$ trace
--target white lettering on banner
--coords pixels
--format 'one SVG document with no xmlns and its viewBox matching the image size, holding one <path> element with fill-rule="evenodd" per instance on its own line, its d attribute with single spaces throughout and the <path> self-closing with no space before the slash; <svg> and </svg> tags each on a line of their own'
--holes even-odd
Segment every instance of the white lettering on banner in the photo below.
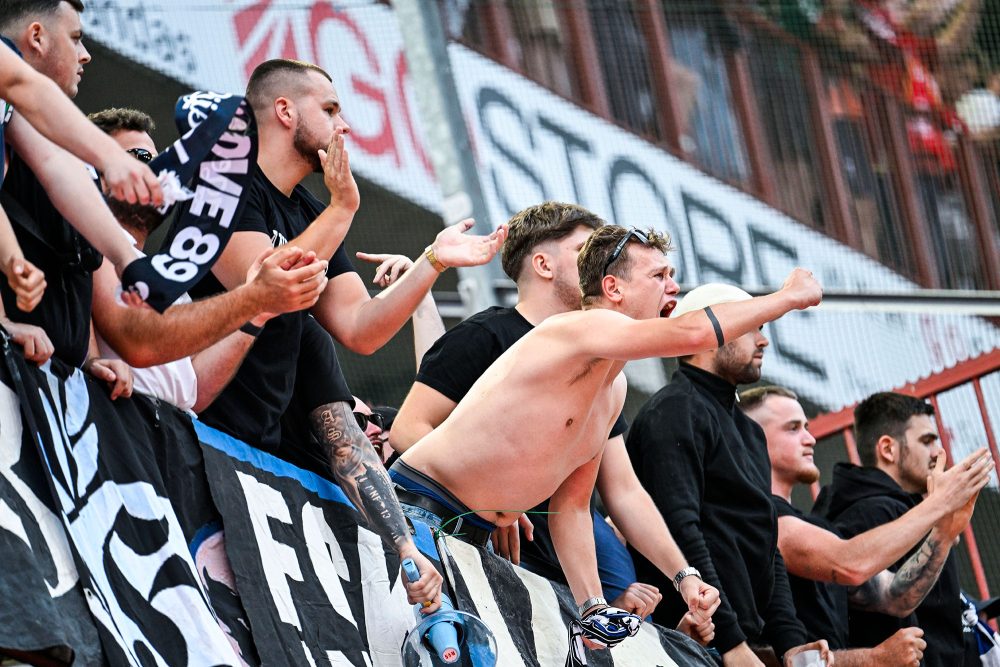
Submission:
<svg viewBox="0 0 1000 667">
<path fill-rule="evenodd" d="M 91 490 L 97 471 L 99 441 L 96 426 L 89 418 L 89 394 L 82 371 L 75 370 L 63 384 L 66 402 L 50 403 L 49 396 L 62 397 L 58 380 L 47 372 L 45 376 L 52 394 L 40 393 L 55 448 L 52 473 L 65 525 L 81 560 L 86 563 L 90 578 L 83 582 L 89 609 L 133 664 L 169 664 L 162 652 L 178 649 L 172 644 L 156 645 L 141 625 L 154 612 L 134 608 L 141 600 L 174 625 L 177 633 L 185 638 L 184 664 L 240 665 L 197 583 L 194 565 L 169 500 L 157 495 L 152 485 L 144 482 L 121 484 L 108 480 Z M 120 535 L 116 526 L 133 521 L 152 522 L 164 527 L 164 534 Z M 172 582 L 182 573 L 176 564 L 181 563 L 188 581 L 157 590 L 164 567 L 170 567 Z M 128 541 L 151 537 L 163 540 L 159 545 L 141 544 L 139 552 Z M 128 611 L 121 606 L 119 599 L 130 600 Z M 69 443 L 80 440 L 75 448 Z"/>
<path fill-rule="evenodd" d="M 78 575 L 64 528 L 59 519 L 16 473 L 16 466 L 21 461 L 22 441 L 22 423 L 19 411 L 17 394 L 0 382 L 0 474 L 18 495 L 38 527 L 44 544 L 32 544 L 19 517 L 10 508 L 11 514 L 6 520 L 0 520 L 0 527 L 14 533 L 27 544 L 38 558 L 50 559 L 56 576 L 55 582 L 45 581 L 49 594 L 54 597 L 63 596 L 78 582 Z"/>
<path fill-rule="evenodd" d="M 183 97 L 182 109 L 188 110 L 188 123 L 191 130 L 197 128 L 209 115 L 213 111 L 217 110 L 219 103 L 226 99 L 230 98 L 231 94 L 221 94 L 208 91 L 191 94 Z"/>
<path fill-rule="evenodd" d="M 346 620 L 357 630 L 358 625 L 351 611 L 346 595 L 340 582 L 350 579 L 350 573 L 339 543 L 324 516 L 322 508 L 306 503 L 302 510 L 303 532 L 311 563 L 325 593 L 335 611 Z"/>
<path fill-rule="evenodd" d="M 351 609 L 344 585 L 352 576 L 341 545 L 324 515 L 323 508 L 306 502 L 301 511 L 303 541 L 312 571 L 308 576 L 294 548 L 276 540 L 270 528 L 271 520 L 294 526 L 287 499 L 276 489 L 250 475 L 236 471 L 245 498 L 269 592 L 279 619 L 303 633 L 303 625 L 287 580 L 302 582 L 315 576 L 334 611 L 358 631 L 358 622 Z M 364 606 L 368 651 L 360 653 L 367 664 L 389 665 L 400 664 L 399 647 L 405 633 L 415 623 L 397 572 L 394 586 L 390 586 L 381 539 L 377 534 L 358 526 L 357 554 L 361 569 L 361 593 Z M 319 647 L 322 652 L 314 655 L 303 640 L 301 644 L 307 663 L 313 666 L 320 655 L 333 665 L 351 665 L 343 652 Z"/>
<path fill-rule="evenodd" d="M 387 570 L 382 539 L 376 534 L 364 528 L 358 530 L 358 546 L 361 569 L 361 580 L 365 619 L 369 649 L 372 660 L 376 665 L 387 666 L 400 664 L 400 644 L 403 633 L 417 624 L 406 596 L 399 569 L 390 574 Z"/>
<path fill-rule="evenodd" d="M 260 482 L 256 478 L 237 471 L 236 474 L 245 496 L 248 510 L 260 554 L 266 580 L 281 621 L 292 625 L 301 631 L 301 625 L 286 578 L 301 582 L 304 580 L 294 549 L 286 544 L 276 541 L 270 530 L 268 523 L 272 519 L 291 525 L 291 516 L 285 500 L 278 491 Z"/>
<path fill-rule="evenodd" d="M 196 215 L 203 215 L 207 206 L 209 216 L 217 218 L 216 223 L 219 227 L 229 229 L 238 208 L 243 188 L 225 175 L 230 174 L 246 175 L 250 168 L 248 157 L 252 147 L 252 139 L 234 133 L 248 128 L 245 120 L 235 116 L 230 120 L 229 131 L 223 133 L 211 149 L 212 154 L 221 158 L 217 160 L 207 159 L 199 165 L 200 178 L 190 205 L 190 211 Z M 196 275 L 200 267 L 212 261 L 221 248 L 218 236 L 209 232 L 203 232 L 196 227 L 187 227 L 178 233 L 172 241 L 167 254 L 158 254 L 150 260 L 151 265 L 165 278 L 183 283 Z M 190 104 L 201 113 L 206 106 L 214 110 L 217 105 L 208 100 L 219 100 L 229 96 L 186 96 L 184 108 Z M 174 146 L 180 146 L 179 140 Z M 188 158 L 185 152 L 184 161 Z"/>
</svg>

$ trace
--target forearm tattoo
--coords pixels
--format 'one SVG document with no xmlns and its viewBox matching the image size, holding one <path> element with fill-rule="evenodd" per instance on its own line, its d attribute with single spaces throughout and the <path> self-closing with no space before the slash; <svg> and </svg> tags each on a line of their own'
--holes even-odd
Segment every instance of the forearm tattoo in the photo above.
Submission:
<svg viewBox="0 0 1000 667">
<path fill-rule="evenodd" d="M 867 611 L 874 611 L 896 615 L 907 615 L 919 605 L 936 582 L 949 552 L 936 537 L 930 535 L 921 545 L 918 551 L 909 558 L 893 576 L 882 572 L 860 586 L 849 590 L 849 599 L 852 607 Z"/>
<path fill-rule="evenodd" d="M 359 428 L 348 404 L 341 402 L 324 405 L 310 413 L 311 427 L 314 435 L 323 447 L 332 472 L 342 489 L 373 530 L 378 533 L 387 544 L 396 550 L 410 539 L 404 516 L 397 500 L 387 473 L 369 441 Z"/>
</svg>

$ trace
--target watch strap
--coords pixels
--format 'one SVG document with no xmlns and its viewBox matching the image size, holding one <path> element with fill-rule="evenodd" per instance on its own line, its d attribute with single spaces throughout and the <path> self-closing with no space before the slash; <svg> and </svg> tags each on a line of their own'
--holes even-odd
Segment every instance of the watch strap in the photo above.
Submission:
<svg viewBox="0 0 1000 667">
<path fill-rule="evenodd" d="M 582 617 L 584 613 L 592 608 L 600 606 L 609 606 L 605 598 L 596 595 L 595 597 L 589 598 L 578 607 L 578 614 Z"/>
</svg>

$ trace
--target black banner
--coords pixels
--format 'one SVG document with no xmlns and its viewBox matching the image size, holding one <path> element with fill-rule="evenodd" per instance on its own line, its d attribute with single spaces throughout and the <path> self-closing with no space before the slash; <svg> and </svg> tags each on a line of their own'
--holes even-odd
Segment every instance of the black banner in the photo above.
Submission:
<svg viewBox="0 0 1000 667">
<path fill-rule="evenodd" d="M 5 382 L 0 384 L 0 561 L 4 564 L 0 582 L 0 647 L 23 652 L 42 652 L 56 661 L 86 665 L 99 665 L 105 662 L 96 628 L 90 618 L 69 543 L 60 519 L 53 511 L 48 483 L 33 441 L 23 429 L 16 394 L 8 385 L 10 380 L 0 363 L 0 374 Z"/>
<path fill-rule="evenodd" d="M 161 313 L 203 277 L 218 258 L 232 234 L 232 224 L 242 213 L 257 157 L 257 137 L 255 120 L 249 104 L 239 96 L 198 91 L 180 98 L 175 108 L 175 120 L 181 136 L 171 147 L 155 158 L 149 166 L 160 176 L 166 190 L 191 197 L 179 205 L 172 227 L 160 253 L 129 263 L 122 275 L 123 289 L 135 292 Z M 186 194 L 180 192 L 189 182 L 193 189 Z"/>
<path fill-rule="evenodd" d="M 59 661 L 84 665 L 252 665 L 400 667 L 402 642 L 416 621 L 401 582 L 397 555 L 365 526 L 338 486 L 191 420 L 177 409 L 140 395 L 111 402 L 103 385 L 56 362 L 35 369 L 5 340 L 2 380 L 0 387 L 0 561 L 6 565 L 0 588 L 0 650 L 49 651 Z M 415 521 L 415 539 L 424 553 L 445 554 L 441 564 L 457 609 L 477 615 L 495 635 L 499 666 L 563 666 L 568 651 L 567 624 L 576 615 L 569 590 L 514 566 L 492 554 L 446 537 L 436 543 L 427 527 Z M 681 634 L 649 624 L 613 650 L 588 653 L 591 665 L 713 665 L 703 650 Z"/>
<path fill-rule="evenodd" d="M 400 580 L 398 556 L 385 548 L 380 536 L 358 525 L 359 516 L 336 485 L 198 423 L 196 427 L 204 449 L 207 472 L 215 502 L 223 516 L 229 557 L 263 665 L 310 665 L 398 665 L 403 636 L 415 621 Z"/>
<path fill-rule="evenodd" d="M 166 493 L 151 445 L 158 437 L 163 422 L 156 418 L 157 404 L 143 397 L 112 402 L 108 399 L 105 387 L 89 379 L 79 370 L 51 362 L 37 370 L 8 348 L 4 355 L 17 390 L 25 424 L 29 426 L 48 475 L 51 496 L 70 541 L 90 613 L 95 621 L 108 662 L 113 665 L 237 665 L 241 664 L 219 624 L 200 585 L 183 532 Z"/>
</svg>

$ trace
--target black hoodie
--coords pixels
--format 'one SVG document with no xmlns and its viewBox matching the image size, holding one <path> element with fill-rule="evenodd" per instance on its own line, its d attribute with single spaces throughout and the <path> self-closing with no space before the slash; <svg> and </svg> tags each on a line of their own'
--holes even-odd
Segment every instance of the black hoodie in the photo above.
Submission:
<svg viewBox="0 0 1000 667">
<path fill-rule="evenodd" d="M 964 648 L 960 589 L 956 557 L 951 552 L 937 582 L 913 615 L 902 619 L 884 614 L 850 611 L 850 644 L 859 647 L 872 647 L 887 639 L 900 628 L 918 626 L 924 630 L 927 646 L 922 664 L 928 667 L 953 667 L 963 664 Z M 834 469 L 833 482 L 822 490 L 813 512 L 824 516 L 835 524 L 845 539 L 897 519 L 920 501 L 920 496 L 908 494 L 888 475 L 879 469 L 838 462 Z M 889 570 L 895 571 L 920 547 L 919 543 Z"/>
<path fill-rule="evenodd" d="M 715 648 L 724 653 L 745 640 L 752 644 L 771 644 L 779 656 L 790 648 L 805 642 L 805 629 L 796 616 L 784 564 L 777 550 L 777 519 L 770 492 L 770 465 L 763 430 L 735 405 L 736 388 L 719 377 L 683 362 L 668 385 L 655 394 L 640 410 L 626 441 L 635 472 L 663 515 L 671 533 L 690 564 L 700 570 L 705 580 L 720 590 L 723 602 L 713 618 L 716 625 Z M 653 618 L 659 623 L 673 627 L 686 609 L 680 597 L 672 593 L 672 585 L 650 562 L 632 549 L 639 580 L 659 587 L 664 597 Z"/>
</svg>

